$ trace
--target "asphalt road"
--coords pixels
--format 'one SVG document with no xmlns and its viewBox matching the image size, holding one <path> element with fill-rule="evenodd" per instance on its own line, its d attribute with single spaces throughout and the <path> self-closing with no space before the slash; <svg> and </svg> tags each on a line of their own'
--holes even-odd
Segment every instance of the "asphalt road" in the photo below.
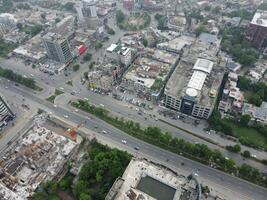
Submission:
<svg viewBox="0 0 267 200">
<path fill-rule="evenodd" d="M 178 168 L 188 172 L 189 173 L 194 170 L 198 170 L 198 173 L 202 180 L 218 186 L 223 190 L 231 194 L 236 198 L 233 199 L 250 199 L 261 200 L 266 199 L 267 191 L 266 189 L 229 175 L 222 172 L 175 154 L 146 143 L 142 141 L 132 137 L 113 127 L 106 123 L 86 113 L 80 111 L 77 113 L 73 111 L 69 111 L 68 107 L 63 108 L 59 106 L 55 107 L 49 102 L 41 99 L 37 97 L 29 92 L 26 92 L 11 85 L 8 89 L 17 94 L 21 94 L 26 98 L 41 105 L 39 106 L 50 112 L 54 115 L 62 117 L 65 115 L 69 116 L 66 120 L 76 123 L 80 123 L 85 121 L 85 128 L 93 130 L 98 131 L 102 137 L 106 137 L 110 140 L 120 143 L 122 139 L 126 140 L 127 142 L 126 146 L 133 149 L 136 145 L 141 149 L 135 153 L 143 155 L 159 160 L 163 163 L 169 167 L 174 168 Z M 104 135 L 101 130 L 107 131 L 108 133 Z M 183 166 L 181 165 L 182 161 L 185 165 Z M 170 159 L 167 163 L 166 159 Z"/>
</svg>

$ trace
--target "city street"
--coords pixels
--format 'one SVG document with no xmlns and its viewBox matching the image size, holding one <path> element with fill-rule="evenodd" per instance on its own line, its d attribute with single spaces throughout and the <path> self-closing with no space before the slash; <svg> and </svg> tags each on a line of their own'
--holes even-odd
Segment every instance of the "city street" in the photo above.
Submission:
<svg viewBox="0 0 267 200">
<path fill-rule="evenodd" d="M 130 136 L 89 114 L 80 111 L 77 113 L 67 107 L 58 106 L 55 108 L 52 103 L 41 99 L 30 93 L 12 86 L 10 86 L 10 93 L 15 93 L 18 95 L 22 95 L 26 98 L 28 102 L 36 102 L 32 105 L 38 104 L 39 107 L 44 109 L 56 116 L 62 118 L 67 115 L 69 118 L 64 120 L 77 124 L 86 121 L 84 128 L 85 129 L 95 130 L 97 137 L 105 139 L 108 141 L 112 141 L 116 143 L 121 143 L 121 140 L 126 140 L 127 144 L 125 149 L 134 149 L 134 147 L 139 147 L 140 151 L 134 151 L 137 155 L 151 158 L 163 163 L 169 167 L 182 170 L 188 173 L 194 170 L 197 170 L 199 175 L 204 183 L 213 186 L 219 186 L 218 192 L 221 194 L 235 196 L 235 199 L 252 199 L 263 200 L 267 194 L 267 190 L 263 188 L 229 175 L 222 172 L 188 159 L 146 143 Z M 104 130 L 107 131 L 107 134 L 100 133 Z M 0 91 L 4 90 L 1 83 Z M 184 162 L 184 166 L 180 164 Z"/>
</svg>

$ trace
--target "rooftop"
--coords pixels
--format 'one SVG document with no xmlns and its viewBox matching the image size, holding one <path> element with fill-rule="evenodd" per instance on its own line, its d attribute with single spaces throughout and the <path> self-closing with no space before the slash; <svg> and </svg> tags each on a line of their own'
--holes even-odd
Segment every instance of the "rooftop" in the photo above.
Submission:
<svg viewBox="0 0 267 200">
<path fill-rule="evenodd" d="M 42 181 L 49 180 L 57 175 L 67 161 L 68 158 L 78 144 L 75 142 L 63 136 L 57 134 L 45 128 L 38 125 L 35 125 L 30 131 L 16 142 L 12 143 L 13 147 L 6 151 L 5 157 L 2 158 L 0 163 L 0 180 L 6 189 L 7 190 L 11 190 L 17 197 L 13 199 L 27 199 L 35 190 Z"/>
<path fill-rule="evenodd" d="M 213 105 L 214 101 L 214 93 L 217 93 L 224 73 L 224 69 L 218 66 L 214 65 L 214 63 L 208 60 L 202 59 L 196 59 L 194 64 L 189 63 L 183 60 L 181 60 L 179 64 L 174 71 L 167 84 L 165 88 L 165 94 L 166 94 L 178 99 L 184 97 L 185 95 L 193 97 L 197 100 L 199 104 L 209 106 Z M 213 95 L 210 94 L 213 93 Z"/>
<path fill-rule="evenodd" d="M 144 159 L 133 159 L 128 166 L 124 173 L 122 178 L 124 181 L 121 186 L 114 199 L 115 200 L 126 199 L 124 200 L 135 199 L 131 197 L 141 198 L 145 200 L 153 200 L 157 199 L 161 200 L 160 193 L 165 193 L 166 191 L 168 195 L 168 199 L 175 200 L 179 200 L 182 191 L 181 187 L 186 183 L 186 176 L 180 175 L 169 169 L 156 163 L 151 162 Z M 150 185 L 150 192 L 148 190 L 146 192 L 142 191 L 144 186 L 149 182 Z M 174 194 L 169 194 L 168 190 L 169 188 L 174 191 Z M 160 192 L 156 192 L 154 187 L 160 187 Z M 147 180 L 143 179 L 150 179 L 153 181 Z"/>
<path fill-rule="evenodd" d="M 258 11 L 254 14 L 253 20 L 252 18 L 251 24 L 258 25 L 258 26 L 267 27 L 267 11 L 260 10 L 256 10 Z"/>
</svg>

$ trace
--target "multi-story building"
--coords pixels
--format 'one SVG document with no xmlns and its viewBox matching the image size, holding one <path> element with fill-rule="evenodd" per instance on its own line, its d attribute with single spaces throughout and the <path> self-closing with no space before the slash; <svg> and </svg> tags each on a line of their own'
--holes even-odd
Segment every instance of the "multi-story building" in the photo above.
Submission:
<svg viewBox="0 0 267 200">
<path fill-rule="evenodd" d="M 56 33 L 48 32 L 42 39 L 43 43 L 47 52 L 48 57 L 53 60 L 57 62 L 63 63 L 67 63 L 72 60 L 72 55 L 69 44 L 68 39 L 67 39 Z"/>
<path fill-rule="evenodd" d="M 257 10 L 251 22 L 247 31 L 247 38 L 251 45 L 256 48 L 260 48 L 263 44 L 264 41 L 267 36 L 267 11 L 259 10 Z"/>
<path fill-rule="evenodd" d="M 106 54 L 110 59 L 115 60 L 120 63 L 127 67 L 132 63 L 133 59 L 134 50 L 130 48 L 123 46 L 119 44 L 120 45 L 114 44 L 112 44 L 107 48 L 106 53 Z"/>
<path fill-rule="evenodd" d="M 80 22 L 84 22 L 86 18 L 95 18 L 97 17 L 97 13 L 96 6 L 94 0 L 82 0 L 81 2 L 76 5 L 76 10 L 78 15 L 78 19 Z"/>
<path fill-rule="evenodd" d="M 238 76 L 238 75 L 232 72 L 231 71 L 228 75 L 228 79 L 223 90 L 222 97 L 221 101 L 219 103 L 218 108 L 220 111 L 234 113 L 239 113 L 241 112 L 244 101 L 244 97 L 243 94 L 237 86 Z"/>
<path fill-rule="evenodd" d="M 0 95 L 0 129 L 6 125 L 7 125 L 7 123 L 15 117 L 15 115 L 11 110 L 8 105 Z"/>
<path fill-rule="evenodd" d="M 185 48 L 184 49 L 181 60 L 175 69 L 167 83 L 164 91 L 163 102 L 164 106 L 171 109 L 194 117 L 207 119 L 212 113 L 220 86 L 224 75 L 224 67 L 221 67 L 222 63 L 217 60 L 219 50 L 220 40 L 215 36 L 206 33 L 200 35 L 198 39 L 193 42 L 189 47 L 189 49 Z"/>
<path fill-rule="evenodd" d="M 14 15 L 7 13 L 4 13 L 0 14 L 0 36 L 2 36 L 9 31 L 17 27 L 16 26 L 17 21 L 14 16 Z"/>
</svg>

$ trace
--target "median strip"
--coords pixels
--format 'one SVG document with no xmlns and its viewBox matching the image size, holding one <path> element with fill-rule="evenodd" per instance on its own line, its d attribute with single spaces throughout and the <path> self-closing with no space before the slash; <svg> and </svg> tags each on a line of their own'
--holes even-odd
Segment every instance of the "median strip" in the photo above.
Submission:
<svg viewBox="0 0 267 200">
<path fill-rule="evenodd" d="M 100 119 L 106 122 L 124 132 L 130 135 L 146 142 L 152 144 L 161 148 L 183 156 L 202 163 L 236 176 L 254 183 L 267 188 L 267 181 L 266 176 L 260 173 L 257 169 L 245 164 L 241 166 L 237 166 L 233 160 L 224 157 L 219 150 L 213 150 L 209 149 L 206 145 L 202 144 L 193 144 L 182 139 L 177 138 L 172 136 L 167 132 L 163 132 L 157 127 L 148 127 L 144 129 L 141 128 L 139 123 L 132 121 L 126 121 L 125 119 L 112 116 L 108 111 L 101 107 L 97 107 L 89 104 L 87 100 L 80 100 L 69 103 L 73 106 L 84 111 L 94 115 Z"/>
</svg>

